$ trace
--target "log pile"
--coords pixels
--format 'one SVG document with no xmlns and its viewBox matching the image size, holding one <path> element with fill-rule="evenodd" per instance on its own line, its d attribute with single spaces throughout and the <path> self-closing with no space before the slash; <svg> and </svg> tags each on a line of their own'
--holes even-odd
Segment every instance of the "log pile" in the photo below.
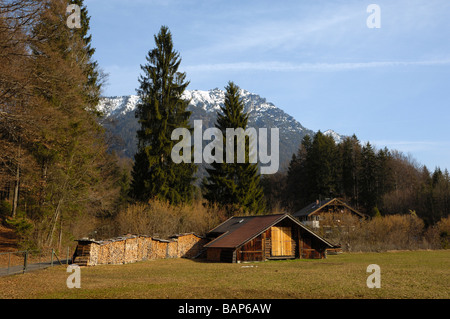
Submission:
<svg viewBox="0 0 450 319">
<path fill-rule="evenodd" d="M 122 264 L 133 263 L 138 261 L 159 259 L 172 258 L 196 258 L 203 250 L 203 246 L 206 242 L 206 239 L 190 232 L 189 234 L 181 234 L 172 236 L 168 239 L 153 238 L 149 236 L 140 236 L 130 235 L 101 241 L 97 241 L 93 239 L 83 239 L 77 240 L 78 244 L 73 259 L 73 263 L 82 266 L 92 266 L 106 264 Z"/>
<path fill-rule="evenodd" d="M 200 255 L 203 251 L 203 246 L 208 242 L 207 239 L 198 236 L 192 233 L 188 234 L 175 235 L 170 238 L 177 241 L 177 258 L 195 258 Z"/>
<path fill-rule="evenodd" d="M 163 259 L 167 258 L 168 245 L 171 241 L 161 239 L 153 238 L 151 242 L 151 248 L 150 250 L 149 259 Z"/>
</svg>

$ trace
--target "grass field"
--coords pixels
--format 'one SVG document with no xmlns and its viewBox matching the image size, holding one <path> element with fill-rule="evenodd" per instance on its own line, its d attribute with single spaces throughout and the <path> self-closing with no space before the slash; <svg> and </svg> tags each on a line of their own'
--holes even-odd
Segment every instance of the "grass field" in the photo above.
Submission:
<svg viewBox="0 0 450 319">
<path fill-rule="evenodd" d="M 85 268 L 81 268 L 81 288 L 69 289 L 65 283 L 70 274 L 66 272 L 66 267 L 60 266 L 27 274 L 0 278 L 0 298 L 5 299 L 19 298 L 24 299 L 126 299 L 167 299 L 204 299 L 248 299 L 359 298 L 369 299 L 376 298 L 403 299 L 450 299 L 450 250 L 445 251 L 418 251 L 375 253 L 359 253 L 334 255 L 322 260 L 271 261 L 258 263 L 232 264 L 212 263 L 183 259 L 156 260 L 124 265 L 109 265 Z M 381 289 L 369 289 L 366 284 L 369 274 L 366 268 L 371 264 L 378 264 L 381 269 Z"/>
</svg>

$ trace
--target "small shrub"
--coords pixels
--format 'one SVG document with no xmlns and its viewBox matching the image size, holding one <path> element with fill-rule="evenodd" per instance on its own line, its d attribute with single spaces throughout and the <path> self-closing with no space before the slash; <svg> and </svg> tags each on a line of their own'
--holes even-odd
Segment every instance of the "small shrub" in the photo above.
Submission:
<svg viewBox="0 0 450 319">
<path fill-rule="evenodd" d="M 332 220 L 328 219 L 328 224 L 332 225 L 331 230 L 326 232 L 322 230 L 321 234 L 332 242 L 341 245 L 344 250 L 361 251 L 365 252 L 376 251 L 399 250 L 407 250 L 424 248 L 423 234 L 424 230 L 424 223 L 421 219 L 411 213 L 410 215 L 391 215 L 374 217 L 368 220 L 360 221 L 354 218 L 340 218 L 337 224 L 330 224 Z"/>
<path fill-rule="evenodd" d="M 378 208 L 378 207 L 375 206 L 372 210 L 372 216 L 375 217 L 380 217 L 382 216 Z"/>
<path fill-rule="evenodd" d="M 36 249 L 36 245 L 32 239 L 32 235 L 34 227 L 33 223 L 27 219 L 23 213 L 18 213 L 16 218 L 8 218 L 5 220 L 8 226 L 12 227 L 15 231 L 19 238 L 19 247 L 22 249 Z"/>
<path fill-rule="evenodd" d="M 0 217 L 3 221 L 4 220 L 11 215 L 12 208 L 11 204 L 7 201 L 0 201 Z"/>
<path fill-rule="evenodd" d="M 450 216 L 446 217 L 447 218 L 442 218 L 436 225 L 429 227 L 424 236 L 425 239 L 431 249 L 450 249 Z"/>
</svg>

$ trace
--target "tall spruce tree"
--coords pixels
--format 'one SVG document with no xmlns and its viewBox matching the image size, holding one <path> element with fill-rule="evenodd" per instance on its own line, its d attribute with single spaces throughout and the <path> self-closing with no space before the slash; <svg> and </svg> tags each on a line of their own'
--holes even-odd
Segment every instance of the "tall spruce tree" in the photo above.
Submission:
<svg viewBox="0 0 450 319">
<path fill-rule="evenodd" d="M 377 182 L 376 178 L 377 160 L 376 155 L 374 149 L 368 141 L 362 148 L 361 155 L 361 159 L 360 182 L 360 203 L 364 208 L 367 213 L 372 213 L 377 204 L 377 194 L 376 190 Z"/>
<path fill-rule="evenodd" d="M 250 163 L 249 158 L 249 148 L 248 137 L 246 138 L 245 153 L 245 163 L 238 163 L 237 158 L 237 136 L 234 139 L 234 163 L 212 163 L 210 167 L 206 169 L 209 176 L 203 182 L 203 186 L 205 197 L 210 203 L 214 203 L 225 208 L 230 215 L 239 212 L 257 214 L 265 212 L 265 202 L 263 190 L 260 181 L 260 177 L 257 164 Z M 239 94 L 239 87 L 230 81 L 226 88 L 225 101 L 217 118 L 216 127 L 221 131 L 224 138 L 224 145 L 223 150 L 224 158 L 227 151 L 226 138 L 226 128 L 237 129 L 241 128 L 246 131 L 248 120 L 248 114 L 244 113 L 244 106 Z"/>
<path fill-rule="evenodd" d="M 344 141 L 339 144 L 338 147 L 340 151 L 341 174 L 340 175 L 341 191 L 345 198 L 354 205 L 358 205 L 358 176 L 360 165 L 361 145 L 355 134 L 353 136 L 344 138 Z"/>
<path fill-rule="evenodd" d="M 69 3 L 77 5 L 80 7 L 81 29 L 74 29 L 74 32 L 78 34 L 82 39 L 85 45 L 84 50 L 87 58 L 81 57 L 81 60 L 88 61 L 84 65 L 83 69 L 87 79 L 85 86 L 85 97 L 87 105 L 90 106 L 91 111 L 95 109 L 99 102 L 102 83 L 100 78 L 101 74 L 97 61 L 93 60 L 93 56 L 95 52 L 95 48 L 91 46 L 92 39 L 92 35 L 89 34 L 90 26 L 90 17 L 86 5 L 84 4 L 84 0 L 70 0 Z"/>
<path fill-rule="evenodd" d="M 336 185 L 337 175 L 336 168 L 337 150 L 336 145 L 332 137 L 326 135 L 319 131 L 315 135 L 306 158 L 306 163 L 308 171 L 307 178 L 309 192 L 309 199 L 311 202 L 323 198 L 332 197 L 336 195 Z"/>
<path fill-rule="evenodd" d="M 292 211 L 296 211 L 301 209 L 310 203 L 310 200 L 308 194 L 310 187 L 308 178 L 307 164 L 306 160 L 311 149 L 312 145 L 312 139 L 310 135 L 305 135 L 299 148 L 296 154 L 293 155 L 288 168 L 286 182 L 287 180 L 287 188 L 285 194 L 284 194 L 286 201 L 285 205 Z"/>
<path fill-rule="evenodd" d="M 130 195 L 133 199 L 144 202 L 153 199 L 163 200 L 173 204 L 177 204 L 192 201 L 194 186 L 192 185 L 196 168 L 195 164 L 189 163 L 175 164 L 171 158 L 171 152 L 175 142 L 171 140 L 171 135 L 174 129 L 183 128 L 192 129 L 189 124 L 189 120 L 191 112 L 187 110 L 189 101 L 182 99 L 182 95 L 188 85 L 185 73 L 178 72 L 181 60 L 179 53 L 174 50 L 171 33 L 167 26 L 162 26 L 158 34 L 154 36 L 156 47 L 149 52 L 146 59 L 148 63 L 140 67 L 144 73 L 139 79 L 140 87 L 137 91 L 141 102 L 137 105 L 136 116 L 140 124 L 140 128 L 137 133 L 138 141 L 138 150 L 135 156 L 135 161 L 132 172 L 132 180 L 130 188 Z"/>
<path fill-rule="evenodd" d="M 310 203 L 320 199 L 337 196 L 339 187 L 338 182 L 340 171 L 336 168 L 338 165 L 338 152 L 336 144 L 332 137 L 326 135 L 319 131 L 313 137 L 305 136 L 297 153 L 292 157 L 287 174 L 287 181 L 288 185 L 286 193 L 286 206 L 291 210 L 295 211 L 301 209 Z"/>
</svg>

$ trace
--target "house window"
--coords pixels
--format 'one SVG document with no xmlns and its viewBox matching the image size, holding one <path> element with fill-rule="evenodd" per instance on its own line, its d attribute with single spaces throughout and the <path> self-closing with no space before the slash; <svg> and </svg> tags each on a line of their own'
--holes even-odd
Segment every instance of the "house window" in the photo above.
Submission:
<svg viewBox="0 0 450 319">
<path fill-rule="evenodd" d="M 272 256 L 276 257 L 281 256 L 290 256 L 294 255 L 293 251 L 291 227 L 272 227 Z"/>
</svg>

